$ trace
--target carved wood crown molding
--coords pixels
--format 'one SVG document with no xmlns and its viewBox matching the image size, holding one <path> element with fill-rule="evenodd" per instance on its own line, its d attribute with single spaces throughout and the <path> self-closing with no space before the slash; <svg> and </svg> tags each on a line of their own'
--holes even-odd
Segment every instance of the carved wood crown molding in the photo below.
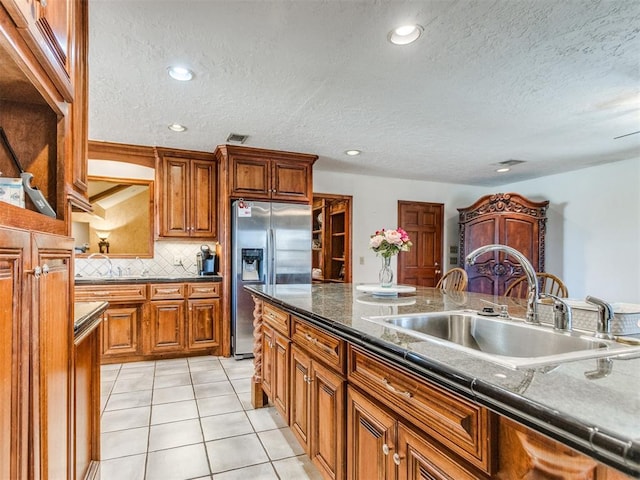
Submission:
<svg viewBox="0 0 640 480">
<path fill-rule="evenodd" d="M 546 221 L 546 212 L 549 202 L 528 202 L 520 195 L 508 193 L 497 193 L 483 197 L 484 201 L 478 201 L 468 209 L 459 209 L 460 222 L 467 222 L 480 216 L 501 213 L 517 213 L 539 218 L 541 224 Z"/>
</svg>

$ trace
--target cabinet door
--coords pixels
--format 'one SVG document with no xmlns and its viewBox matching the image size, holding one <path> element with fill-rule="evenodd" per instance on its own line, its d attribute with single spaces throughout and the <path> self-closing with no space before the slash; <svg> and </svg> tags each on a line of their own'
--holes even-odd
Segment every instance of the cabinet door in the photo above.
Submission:
<svg viewBox="0 0 640 480">
<path fill-rule="evenodd" d="M 384 410 L 372 402 L 365 396 L 349 386 L 347 394 L 347 479 L 352 480 L 370 479 L 389 480 L 395 478 L 395 468 L 392 458 L 396 452 L 395 419 Z"/>
<path fill-rule="evenodd" d="M 299 202 L 310 202 L 312 197 L 311 172 L 311 165 L 307 163 L 302 163 L 277 160 L 273 160 L 271 174 L 272 178 L 271 185 L 271 198 L 274 200 L 291 200 Z"/>
<path fill-rule="evenodd" d="M 240 197 L 256 199 L 269 199 L 271 196 L 271 180 L 270 161 L 263 159 L 256 159 L 240 155 L 233 155 L 231 158 L 230 173 L 231 177 L 230 194 L 233 197 Z"/>
<path fill-rule="evenodd" d="M 21 349 L 21 339 L 28 341 L 28 308 L 24 308 L 24 304 L 30 297 L 28 290 L 24 288 L 22 282 L 29 255 L 30 238 L 28 233 L 22 231 L 0 228 L 0 318 L 0 403 L 0 479 L 27 479 L 27 451 L 28 417 L 25 409 L 29 402 L 25 395 L 24 385 L 28 378 L 29 368 L 28 351 Z"/>
<path fill-rule="evenodd" d="M 57 480 L 71 477 L 71 455 L 72 451 L 70 434 L 71 422 L 71 353 L 73 338 L 73 329 L 71 301 L 73 239 L 53 235 L 33 234 L 32 239 L 32 289 L 33 313 L 31 337 L 32 341 L 32 386 L 34 463 L 35 478 Z M 43 272 L 38 275 L 37 266 Z"/>
<path fill-rule="evenodd" d="M 291 387 L 290 418 L 290 427 L 299 442 L 303 447 L 306 453 L 310 454 L 310 424 L 309 420 L 310 398 L 310 359 L 301 349 L 297 348 L 294 343 L 291 349 L 291 376 L 290 383 Z"/>
<path fill-rule="evenodd" d="M 201 161 L 195 160 L 191 162 L 191 195 L 189 200 L 192 205 L 189 212 L 189 232 L 191 237 L 217 237 L 217 218 L 216 214 L 217 210 L 217 183 L 216 162 L 210 161 Z"/>
<path fill-rule="evenodd" d="M 193 350 L 215 347 L 220 344 L 220 299 L 195 299 L 188 301 L 188 315 L 187 324 L 188 328 L 187 337 L 187 341 L 188 349 Z"/>
<path fill-rule="evenodd" d="M 311 406 L 309 418 L 311 433 L 310 451 L 309 455 L 312 460 L 321 470 L 326 478 L 330 478 L 338 480 L 344 478 L 344 469 L 345 433 L 344 429 L 345 395 L 344 379 L 318 362 L 312 361 L 312 373 L 310 381 L 311 395 Z"/>
<path fill-rule="evenodd" d="M 398 451 L 392 455 L 393 461 L 398 467 L 398 480 L 480 480 L 486 478 L 475 474 L 460 464 L 459 460 L 428 442 L 426 437 L 415 432 L 401 423 L 397 427 L 398 435 Z"/>
<path fill-rule="evenodd" d="M 272 380 L 272 400 L 275 406 L 279 411 L 284 419 L 288 422 L 289 414 L 289 402 L 288 398 L 289 392 L 289 359 L 290 341 L 285 337 L 274 331 L 273 356 L 273 360 L 274 364 Z"/>
<path fill-rule="evenodd" d="M 262 388 L 266 396 L 271 399 L 273 392 L 273 371 L 275 367 L 275 361 L 274 357 L 275 353 L 275 332 L 271 327 L 263 323 L 262 328 Z"/>
<path fill-rule="evenodd" d="M 139 329 L 142 316 L 142 307 L 138 305 L 122 305 L 107 309 L 104 314 L 103 321 L 101 325 L 102 333 L 102 352 L 103 356 L 119 356 L 139 353 Z"/>
<path fill-rule="evenodd" d="M 70 78 L 70 61 L 69 56 L 71 39 L 68 34 L 72 31 L 70 21 L 73 8 L 73 0 L 57 0 L 45 2 L 37 0 L 3 0 L 2 4 L 6 7 L 30 48 L 52 78 L 60 92 L 68 102 L 73 102 L 73 90 Z"/>
<path fill-rule="evenodd" d="M 161 206 L 160 229 L 160 236 L 183 237 L 189 237 L 189 188 L 190 184 L 189 179 L 189 173 L 190 163 L 188 159 L 164 156 L 161 163 Z"/>
<path fill-rule="evenodd" d="M 185 304 L 183 300 L 170 300 L 166 301 L 154 301 L 149 303 L 149 312 L 148 353 L 156 353 L 182 351 L 185 346 L 184 338 Z"/>
</svg>

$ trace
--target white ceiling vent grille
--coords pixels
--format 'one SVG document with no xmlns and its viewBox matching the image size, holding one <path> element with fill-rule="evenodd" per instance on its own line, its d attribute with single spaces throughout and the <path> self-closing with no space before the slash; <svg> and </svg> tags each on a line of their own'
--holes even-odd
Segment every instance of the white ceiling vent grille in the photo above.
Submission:
<svg viewBox="0 0 640 480">
<path fill-rule="evenodd" d="M 234 133 L 230 133 L 227 138 L 225 142 L 232 143 L 236 143 L 243 144 L 248 139 L 248 135 L 243 135 Z"/>
</svg>

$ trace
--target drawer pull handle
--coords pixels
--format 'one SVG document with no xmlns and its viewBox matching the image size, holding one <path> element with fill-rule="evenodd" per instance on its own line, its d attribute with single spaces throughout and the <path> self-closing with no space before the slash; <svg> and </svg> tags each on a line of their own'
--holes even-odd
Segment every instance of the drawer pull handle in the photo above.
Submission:
<svg viewBox="0 0 640 480">
<path fill-rule="evenodd" d="M 390 452 L 392 449 L 387 443 L 383 444 L 382 449 L 383 454 L 388 456 Z"/>
<path fill-rule="evenodd" d="M 109 295 L 112 293 L 109 291 L 96 291 L 92 293 L 94 294 L 92 295 L 97 296 L 104 296 Z"/>
<path fill-rule="evenodd" d="M 395 394 L 399 395 L 408 399 L 412 398 L 412 393 L 408 391 L 400 391 L 395 388 L 389 381 L 387 378 L 383 378 L 383 383 L 386 388 L 386 389 Z"/>
<path fill-rule="evenodd" d="M 321 342 L 318 338 L 314 337 L 307 333 L 305 333 L 304 336 L 305 339 L 314 345 L 319 347 L 323 350 L 330 354 L 335 354 L 335 351 L 330 347 Z"/>
<path fill-rule="evenodd" d="M 304 373 L 303 379 L 307 384 L 311 384 L 313 380 L 312 379 L 312 378 L 305 374 Z"/>
<path fill-rule="evenodd" d="M 403 457 L 401 457 L 398 453 L 394 453 L 393 457 L 392 457 L 395 464 L 399 466 Z"/>
</svg>

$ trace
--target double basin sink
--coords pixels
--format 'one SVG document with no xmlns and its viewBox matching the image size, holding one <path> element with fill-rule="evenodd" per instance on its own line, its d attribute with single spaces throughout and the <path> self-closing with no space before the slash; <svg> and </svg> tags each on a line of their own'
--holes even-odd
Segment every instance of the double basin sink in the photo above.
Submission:
<svg viewBox="0 0 640 480">
<path fill-rule="evenodd" d="M 611 340 L 597 338 L 592 335 L 575 332 L 558 332 L 547 326 L 529 325 L 520 320 L 486 317 L 472 311 L 461 310 L 429 313 L 363 317 L 364 319 L 424 340 L 445 345 L 498 364 L 515 369 L 554 365 L 569 361 L 593 358 L 614 357 L 633 357 L 640 356 L 640 345 L 630 345 Z"/>
</svg>

